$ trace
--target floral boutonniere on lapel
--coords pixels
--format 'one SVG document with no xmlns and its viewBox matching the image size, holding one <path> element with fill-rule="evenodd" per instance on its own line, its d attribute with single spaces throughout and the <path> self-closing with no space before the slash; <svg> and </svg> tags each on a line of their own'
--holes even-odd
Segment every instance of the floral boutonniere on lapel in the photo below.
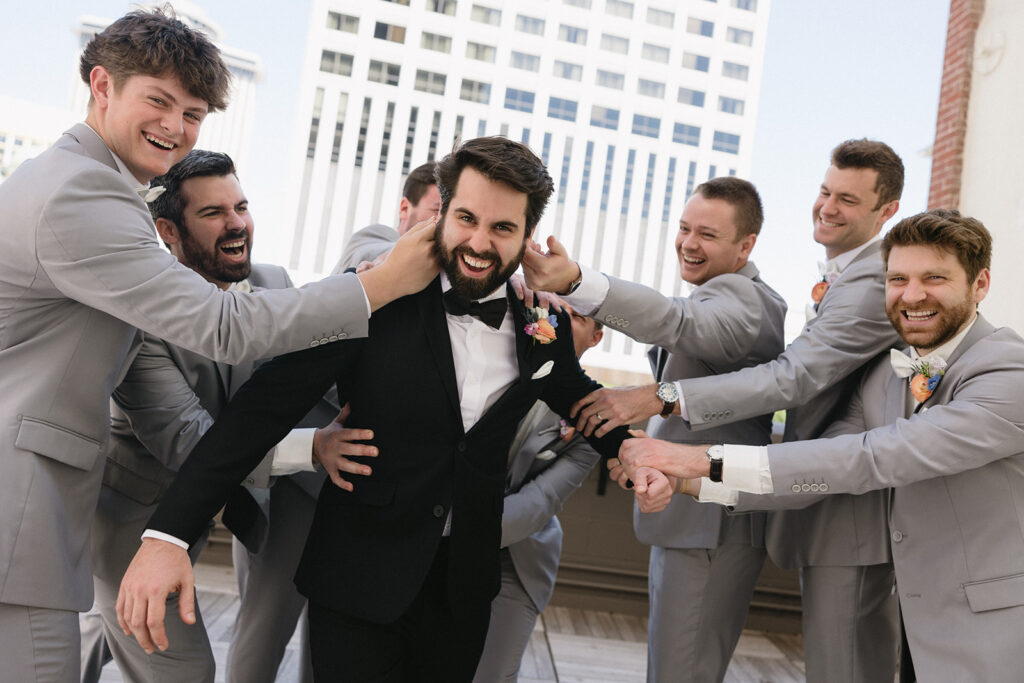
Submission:
<svg viewBox="0 0 1024 683">
<path fill-rule="evenodd" d="M 556 336 L 555 328 L 558 326 L 556 315 L 549 315 L 548 309 L 541 307 L 526 308 L 526 316 L 527 323 L 524 328 L 525 333 L 532 337 L 534 341 L 543 344 L 548 344 L 555 340 Z"/>
<path fill-rule="evenodd" d="M 912 363 L 915 373 L 911 379 L 910 384 L 911 393 L 918 402 L 922 403 L 930 397 L 940 381 L 946 370 L 946 363 L 942 358 L 927 356 L 914 360 Z"/>
<path fill-rule="evenodd" d="M 560 428 L 559 432 L 560 438 L 564 441 L 570 441 L 575 436 L 576 430 L 574 426 L 568 423 L 564 419 L 560 419 Z"/>
</svg>

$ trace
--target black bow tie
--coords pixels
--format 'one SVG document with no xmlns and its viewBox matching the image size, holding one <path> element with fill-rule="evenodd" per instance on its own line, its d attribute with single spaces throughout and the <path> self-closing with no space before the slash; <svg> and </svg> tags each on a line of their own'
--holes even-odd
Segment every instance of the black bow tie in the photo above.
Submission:
<svg viewBox="0 0 1024 683">
<path fill-rule="evenodd" d="M 455 316 L 469 315 L 477 318 L 494 329 L 500 328 L 508 307 L 508 303 L 506 297 L 500 297 L 482 302 L 470 301 L 458 296 L 453 289 L 443 294 L 442 300 L 445 309 L 448 314 Z"/>
</svg>

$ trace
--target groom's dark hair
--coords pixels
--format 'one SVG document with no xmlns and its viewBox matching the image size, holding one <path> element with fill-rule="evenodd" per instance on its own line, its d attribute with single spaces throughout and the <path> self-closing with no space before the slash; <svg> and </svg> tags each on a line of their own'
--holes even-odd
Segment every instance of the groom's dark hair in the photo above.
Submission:
<svg viewBox="0 0 1024 683">
<path fill-rule="evenodd" d="M 133 11 L 116 20 L 89 41 L 80 57 L 80 76 L 88 86 L 93 67 L 102 66 L 111 74 L 115 89 L 119 89 L 130 76 L 176 77 L 189 94 L 206 102 L 211 112 L 226 109 L 228 102 L 231 74 L 221 58 L 220 50 L 200 31 L 189 27 L 175 17 L 169 5 L 163 8 Z"/>
<path fill-rule="evenodd" d="M 153 220 L 163 218 L 171 221 L 182 231 L 188 233 L 184 220 L 185 201 L 181 191 L 182 184 L 190 178 L 216 176 L 237 175 L 232 159 L 227 154 L 211 151 L 194 149 L 181 160 L 170 168 L 167 173 L 151 180 L 150 188 L 162 187 L 165 191 L 148 204 Z"/>
<path fill-rule="evenodd" d="M 450 202 L 455 193 L 459 177 L 466 166 L 472 167 L 492 181 L 499 182 L 527 195 L 525 240 L 537 225 L 553 191 L 553 183 L 542 161 L 526 145 L 501 136 L 491 136 L 468 140 L 438 163 L 434 172 L 441 200 L 441 214 L 446 214 Z"/>
</svg>

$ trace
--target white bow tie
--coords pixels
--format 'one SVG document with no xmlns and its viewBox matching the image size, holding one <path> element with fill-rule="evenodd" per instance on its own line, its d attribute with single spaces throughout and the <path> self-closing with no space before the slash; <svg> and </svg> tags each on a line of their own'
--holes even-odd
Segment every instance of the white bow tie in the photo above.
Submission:
<svg viewBox="0 0 1024 683">
<path fill-rule="evenodd" d="M 923 366 L 939 369 L 945 368 L 946 364 L 939 356 L 932 354 L 914 359 L 909 357 L 904 353 L 896 349 L 891 349 L 890 354 L 890 360 L 894 373 L 901 378 L 906 378 L 922 372 Z"/>
<path fill-rule="evenodd" d="M 840 273 L 839 269 L 835 261 L 831 260 L 824 263 L 819 261 L 817 264 L 820 277 L 830 283 L 836 279 Z"/>
<path fill-rule="evenodd" d="M 136 191 L 145 203 L 150 203 L 154 201 L 164 193 L 166 189 L 164 186 L 156 186 L 151 188 L 143 187 L 139 187 Z"/>
</svg>

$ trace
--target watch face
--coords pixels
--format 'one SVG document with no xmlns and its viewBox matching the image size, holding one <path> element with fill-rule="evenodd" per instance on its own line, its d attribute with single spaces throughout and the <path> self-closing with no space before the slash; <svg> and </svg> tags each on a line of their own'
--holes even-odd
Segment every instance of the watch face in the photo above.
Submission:
<svg viewBox="0 0 1024 683">
<path fill-rule="evenodd" d="M 678 393 L 675 385 L 671 383 L 666 383 L 664 382 L 659 384 L 657 395 L 664 403 L 675 403 L 678 399 Z"/>
</svg>

